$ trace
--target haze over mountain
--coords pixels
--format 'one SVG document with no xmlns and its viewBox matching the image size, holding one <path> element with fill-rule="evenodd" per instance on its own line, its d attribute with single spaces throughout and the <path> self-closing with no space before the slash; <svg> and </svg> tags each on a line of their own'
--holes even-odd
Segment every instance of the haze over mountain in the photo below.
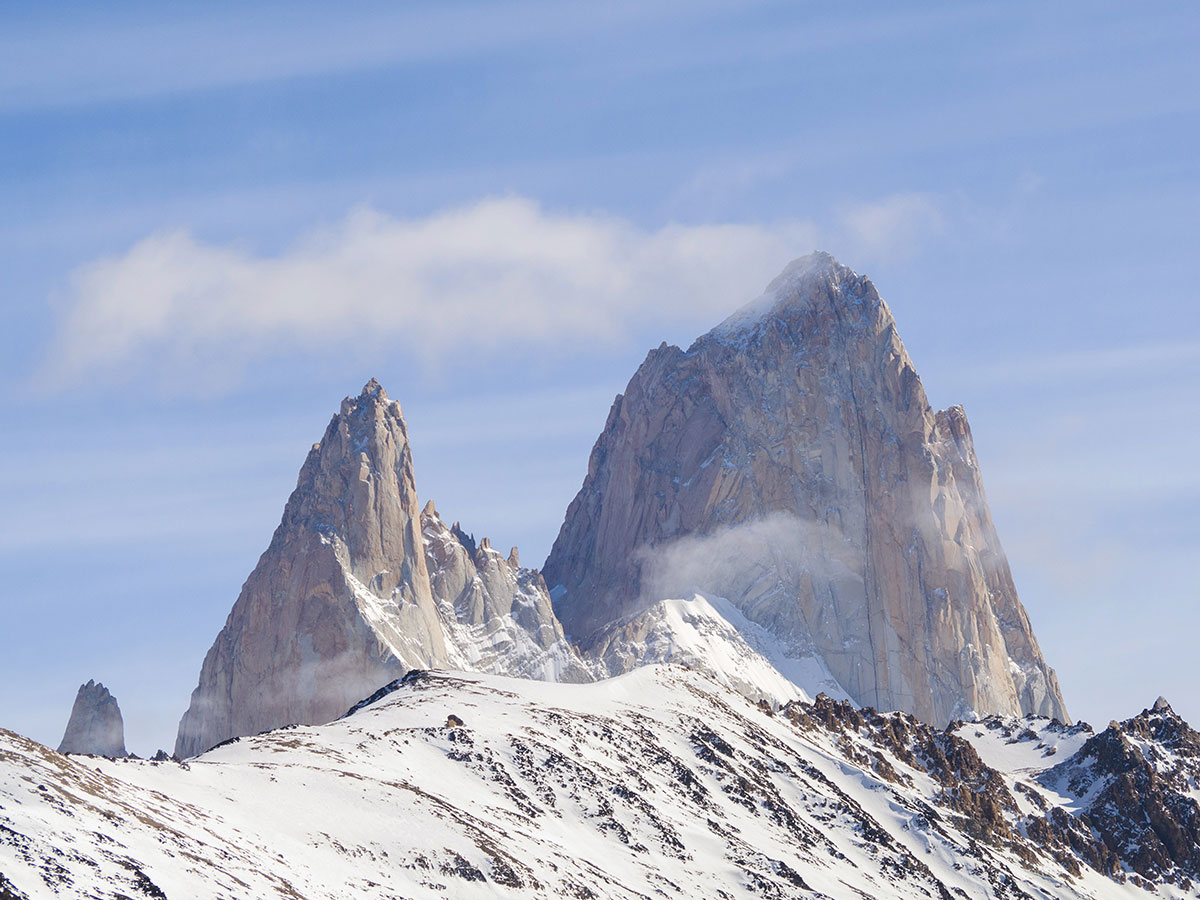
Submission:
<svg viewBox="0 0 1200 900">
<path fill-rule="evenodd" d="M 414 461 L 402 411 L 374 378 L 343 404 L 305 461 L 280 523 L 205 659 L 175 746 L 179 759 L 80 761 L 0 730 L 0 896 L 21 900 L 70 892 L 105 898 L 223 895 L 342 897 L 512 896 L 594 898 L 747 896 L 1077 898 L 1193 897 L 1200 872 L 1200 738 L 1164 701 L 1102 731 L 1069 722 L 1053 672 L 1042 659 L 992 524 L 964 411 L 932 411 L 887 307 L 870 281 L 821 253 L 792 263 L 762 296 L 683 350 L 665 344 L 652 352 L 614 404 L 546 567 L 550 581 L 418 501 Z M 120 711 L 100 684 L 83 685 L 61 750 L 118 757 Z"/>
</svg>

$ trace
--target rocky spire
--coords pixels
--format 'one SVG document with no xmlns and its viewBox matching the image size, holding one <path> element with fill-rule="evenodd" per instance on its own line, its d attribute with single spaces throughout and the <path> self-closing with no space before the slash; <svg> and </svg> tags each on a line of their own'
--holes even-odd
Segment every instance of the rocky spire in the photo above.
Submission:
<svg viewBox="0 0 1200 900">
<path fill-rule="evenodd" d="M 888 308 L 870 281 L 820 252 L 790 264 L 765 293 L 684 350 L 665 344 L 651 352 L 614 405 L 544 569 L 566 631 L 586 645 L 598 639 L 606 625 L 667 597 L 687 597 L 693 590 L 728 598 L 749 618 L 789 646 L 796 659 L 817 657 L 856 702 L 882 709 L 905 709 L 935 724 L 975 713 L 1042 714 L 1067 719 L 1056 679 L 1041 657 L 989 514 L 966 418 L 960 407 L 933 412 Z"/>
<path fill-rule="evenodd" d="M 59 753 L 87 754 L 116 758 L 127 756 L 124 741 L 123 720 L 117 701 L 103 685 L 90 680 L 79 688 L 63 738 L 58 748 Z"/>
<path fill-rule="evenodd" d="M 540 573 L 520 567 L 518 550 L 514 547 L 505 560 L 486 537 L 477 542 L 455 522 L 448 527 L 431 503 L 421 514 L 427 562 L 435 598 L 448 638 L 447 644 L 451 667 L 555 681 L 592 681 L 591 670 L 567 640 L 554 613 L 549 592 Z"/>
<path fill-rule="evenodd" d="M 591 672 L 565 638 L 540 573 L 520 568 L 515 550 L 506 563 L 484 538 L 479 545 L 456 524 L 447 529 L 432 502 L 419 506 L 407 429 L 399 407 L 373 378 L 357 397 L 347 397 L 306 460 L 273 539 L 246 582 L 224 626 L 205 659 L 191 705 L 181 721 L 175 751 L 180 758 L 195 755 L 226 739 L 293 723 L 316 724 L 336 719 L 355 703 L 412 668 L 457 668 L 552 680 L 590 680 Z"/>
<path fill-rule="evenodd" d="M 206 657 L 189 709 L 182 719 L 175 749 L 178 757 L 192 756 L 227 738 L 292 723 L 317 723 L 333 719 L 362 697 L 411 668 L 445 666 L 446 651 L 426 568 L 408 432 L 398 403 L 392 402 L 375 378 L 355 397 L 347 397 L 305 462 L 270 545 L 247 580 L 226 623 Z"/>
</svg>

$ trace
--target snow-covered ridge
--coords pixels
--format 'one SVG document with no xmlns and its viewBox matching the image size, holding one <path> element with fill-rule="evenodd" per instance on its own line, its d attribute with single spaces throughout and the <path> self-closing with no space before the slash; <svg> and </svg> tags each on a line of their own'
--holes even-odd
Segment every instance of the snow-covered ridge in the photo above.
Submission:
<svg viewBox="0 0 1200 900">
<path fill-rule="evenodd" d="M 591 654 L 607 675 L 620 675 L 644 664 L 681 663 L 756 701 L 763 700 L 777 707 L 796 700 L 809 701 L 821 692 L 840 700 L 849 698 L 818 657 L 796 655 L 765 627 L 749 620 L 733 604 L 723 598 L 695 594 L 689 599 L 667 599 L 611 625 L 591 648 Z"/>
<path fill-rule="evenodd" d="M 618 678 L 592 684 L 557 684 L 466 673 L 412 672 L 353 714 L 329 725 L 289 728 L 235 740 L 184 763 L 66 757 L 9 732 L 0 732 L 0 884 L 7 896 L 337 898 L 448 897 L 610 898 L 871 897 L 1145 897 L 1124 869 L 1109 878 L 1052 844 L 1056 831 L 1048 813 L 1027 814 L 1016 807 L 999 773 L 984 766 L 966 741 L 898 713 L 880 715 L 822 697 L 773 714 L 692 670 L 652 665 Z M 1158 897 L 1190 896 L 1176 872 L 1155 885 Z M 1039 827 L 1049 849 L 1024 836 Z"/>
</svg>

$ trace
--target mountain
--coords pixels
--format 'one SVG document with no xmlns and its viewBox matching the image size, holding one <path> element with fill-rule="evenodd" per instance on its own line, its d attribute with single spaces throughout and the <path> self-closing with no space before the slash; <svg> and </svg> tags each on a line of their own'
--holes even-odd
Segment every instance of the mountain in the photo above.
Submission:
<svg viewBox="0 0 1200 900">
<path fill-rule="evenodd" d="M 307 458 L 279 525 L 205 660 L 174 750 L 185 758 L 224 740 L 288 724 L 328 722 L 357 699 L 412 668 L 448 668 L 573 682 L 618 674 L 649 662 L 687 661 L 748 695 L 779 704 L 824 693 L 878 708 L 906 710 L 933 724 L 978 715 L 1038 713 L 1069 722 L 1053 671 L 1043 661 L 989 515 L 967 421 L 960 408 L 932 411 L 886 307 L 871 282 L 820 253 L 791 264 L 760 298 L 683 350 L 665 345 L 652 352 L 613 407 L 542 575 L 443 520 L 432 503 L 420 507 L 408 434 L 401 410 L 374 379 L 345 402 Z"/>
<path fill-rule="evenodd" d="M 940 731 L 904 713 L 883 714 L 822 696 L 772 712 L 681 666 L 649 666 L 601 683 L 559 684 L 475 674 L 410 672 L 327 726 L 292 727 L 234 741 L 183 763 L 69 758 L 9 732 L 0 733 L 0 897 L 86 897 L 425 898 L 750 898 L 1092 898 L 1196 896 L 1193 769 L 1198 735 L 1161 706 L 1100 733 L 1043 718 L 993 718 Z"/>
<path fill-rule="evenodd" d="M 991 520 L 966 415 L 960 407 L 933 411 L 888 309 L 871 281 L 819 252 L 794 262 L 753 302 L 697 340 L 687 351 L 664 344 L 650 353 L 614 404 L 592 451 L 584 484 L 571 504 L 543 571 L 567 634 L 588 651 L 609 646 L 613 629 L 630 632 L 631 618 L 654 610 L 662 600 L 702 596 L 726 598 L 744 618 L 766 630 L 789 658 L 810 671 L 828 673 L 844 693 L 861 705 L 909 711 L 936 725 L 978 715 L 1035 713 L 1069 721 L 1054 672 L 1044 662 Z M 798 685 L 811 695 L 820 685 Z"/>
<path fill-rule="evenodd" d="M 59 753 L 83 754 L 110 757 L 123 757 L 127 755 L 124 743 L 124 731 L 123 720 L 117 701 L 103 684 L 90 680 L 79 687 L 63 738 L 58 748 Z"/>
<path fill-rule="evenodd" d="M 1112 722 L 1104 732 L 1089 739 L 1075 755 L 1040 775 L 1039 783 L 1059 796 L 1075 799 L 1079 826 L 1066 836 L 1070 845 L 1089 845 L 1089 863 L 1098 868 L 1116 873 L 1127 867 L 1149 881 L 1175 878 L 1181 872 L 1194 879 L 1200 871 L 1200 807 L 1196 802 L 1200 776 L 1200 738 L 1161 696 L 1152 707 L 1123 723 Z"/>
<path fill-rule="evenodd" d="M 411 446 L 400 407 L 373 378 L 356 398 L 346 397 L 321 439 L 310 451 L 269 546 L 245 583 L 224 626 L 204 660 L 198 683 L 180 725 L 174 753 L 181 758 L 195 755 L 224 740 L 293 723 L 311 724 L 330 721 L 361 697 L 413 668 L 454 666 L 543 677 L 590 678 L 590 674 L 563 638 L 541 578 L 517 565 L 515 552 L 508 563 L 493 558 L 494 551 L 447 542 L 432 506 L 423 520 L 417 495 Z"/>
</svg>

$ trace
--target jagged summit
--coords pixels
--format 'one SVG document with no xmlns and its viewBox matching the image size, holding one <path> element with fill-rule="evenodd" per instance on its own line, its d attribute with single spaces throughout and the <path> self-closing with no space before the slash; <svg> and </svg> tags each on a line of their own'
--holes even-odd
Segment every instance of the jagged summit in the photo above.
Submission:
<svg viewBox="0 0 1200 900">
<path fill-rule="evenodd" d="M 424 524 L 441 521 L 432 502 L 419 504 L 408 431 L 399 405 L 373 377 L 356 397 L 346 397 L 306 459 L 271 542 L 243 587 L 226 623 L 206 657 L 191 704 L 180 725 L 175 753 L 183 759 L 226 739 L 292 723 L 329 722 L 356 701 L 413 668 L 461 668 L 586 681 L 588 673 L 563 637 L 541 577 L 518 567 L 515 553 L 507 566 L 485 540 L 478 550 L 468 538 L 458 552 L 436 552 Z M 458 595 L 476 597 L 479 603 L 469 604 Z"/>
<path fill-rule="evenodd" d="M 79 688 L 63 738 L 58 748 L 59 753 L 86 754 L 117 758 L 127 756 L 124 741 L 123 720 L 117 701 L 103 684 L 90 680 Z"/>
<path fill-rule="evenodd" d="M 271 543 L 247 580 L 221 633 L 206 657 L 192 702 L 180 725 L 175 754 L 190 757 L 227 738 L 285 724 L 329 721 L 367 693 L 411 668 L 446 665 L 445 642 L 426 567 L 411 449 L 400 405 L 389 400 L 378 380 L 370 379 L 358 397 L 347 397 L 304 463 Z"/>
<path fill-rule="evenodd" d="M 754 330 L 773 319 L 793 320 L 815 306 L 836 309 L 841 319 L 860 324 L 873 315 L 879 315 L 883 326 L 894 324 L 890 311 L 869 279 L 837 261 L 833 256 L 823 251 L 818 251 L 793 261 L 770 283 L 762 294 L 744 305 L 696 341 L 688 351 L 694 353 L 698 346 L 710 341 L 746 337 L 745 333 Z"/>
</svg>

